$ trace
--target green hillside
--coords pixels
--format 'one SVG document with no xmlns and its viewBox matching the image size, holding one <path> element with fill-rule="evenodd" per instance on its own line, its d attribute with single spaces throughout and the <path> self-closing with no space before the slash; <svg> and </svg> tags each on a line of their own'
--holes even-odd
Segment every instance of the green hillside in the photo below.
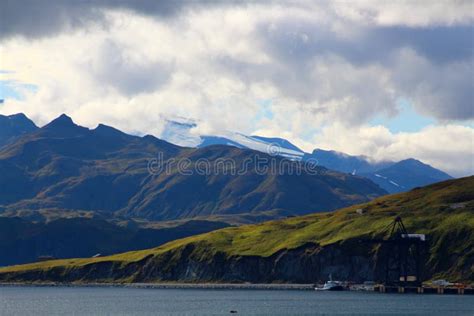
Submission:
<svg viewBox="0 0 474 316">
<path fill-rule="evenodd" d="M 252 225 L 228 228 L 171 242 L 154 249 L 130 252 L 102 258 L 61 260 L 9 267 L 0 269 L 0 281 L 70 281 L 91 282 L 116 281 L 120 282 L 185 281 L 213 281 L 298 282 L 319 280 L 334 267 L 335 273 L 348 279 L 377 278 L 377 273 L 370 271 L 376 263 L 374 256 L 374 246 L 359 245 L 356 241 L 370 237 L 382 237 L 385 227 L 397 216 L 401 216 L 409 232 L 428 234 L 430 253 L 425 272 L 428 278 L 443 277 L 453 280 L 474 280 L 474 176 L 447 181 L 395 195 L 383 197 L 368 203 L 354 206 L 330 213 L 321 213 Z"/>
</svg>

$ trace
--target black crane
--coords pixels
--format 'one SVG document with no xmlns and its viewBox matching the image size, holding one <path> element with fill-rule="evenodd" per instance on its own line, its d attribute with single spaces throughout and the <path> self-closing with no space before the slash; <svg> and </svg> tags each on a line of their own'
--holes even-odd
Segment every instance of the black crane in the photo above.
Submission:
<svg viewBox="0 0 474 316">
<path fill-rule="evenodd" d="M 385 228 L 385 232 L 389 232 L 388 238 L 380 239 L 372 239 L 371 242 L 381 244 L 377 252 L 378 263 L 383 265 L 384 274 L 382 277 L 385 285 L 398 286 L 421 286 L 423 279 L 423 269 L 425 265 L 427 249 L 426 236 L 422 234 L 412 234 L 408 233 L 400 216 L 398 216 Z"/>
</svg>

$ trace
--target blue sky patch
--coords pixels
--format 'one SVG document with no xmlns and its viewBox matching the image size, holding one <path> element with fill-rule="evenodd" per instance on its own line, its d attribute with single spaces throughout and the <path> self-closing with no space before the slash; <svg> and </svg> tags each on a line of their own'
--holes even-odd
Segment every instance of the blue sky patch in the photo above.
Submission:
<svg viewBox="0 0 474 316">
<path fill-rule="evenodd" d="M 382 125 L 388 128 L 392 133 L 405 132 L 417 132 L 421 130 L 427 126 L 436 124 L 436 120 L 432 118 L 419 114 L 414 108 L 412 104 L 408 100 L 402 99 L 398 101 L 398 108 L 399 112 L 397 116 L 393 117 L 379 116 L 369 122 L 372 125 Z"/>
</svg>

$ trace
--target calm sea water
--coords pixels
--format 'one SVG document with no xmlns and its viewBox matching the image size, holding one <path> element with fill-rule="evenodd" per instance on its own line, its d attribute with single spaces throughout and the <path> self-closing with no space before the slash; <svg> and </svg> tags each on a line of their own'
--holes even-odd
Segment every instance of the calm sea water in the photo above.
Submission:
<svg viewBox="0 0 474 316">
<path fill-rule="evenodd" d="M 132 314 L 149 315 L 231 315 L 230 310 L 238 311 L 237 315 L 365 315 L 369 314 L 380 315 L 474 315 L 474 297 L 453 295 L 408 295 L 349 292 L 330 292 L 263 290 L 215 290 L 193 289 L 158 289 L 112 288 L 52 287 L 0 287 L 0 315 L 128 315 Z"/>
</svg>

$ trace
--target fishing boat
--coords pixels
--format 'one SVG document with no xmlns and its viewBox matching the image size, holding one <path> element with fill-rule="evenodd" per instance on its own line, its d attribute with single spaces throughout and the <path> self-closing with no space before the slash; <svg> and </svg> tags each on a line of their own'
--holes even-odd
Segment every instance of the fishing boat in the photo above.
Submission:
<svg viewBox="0 0 474 316">
<path fill-rule="evenodd" d="M 332 280 L 332 275 L 330 275 L 330 280 L 324 283 L 323 287 L 315 287 L 315 290 L 318 291 L 340 291 L 344 290 L 344 288 L 341 282 Z"/>
</svg>

